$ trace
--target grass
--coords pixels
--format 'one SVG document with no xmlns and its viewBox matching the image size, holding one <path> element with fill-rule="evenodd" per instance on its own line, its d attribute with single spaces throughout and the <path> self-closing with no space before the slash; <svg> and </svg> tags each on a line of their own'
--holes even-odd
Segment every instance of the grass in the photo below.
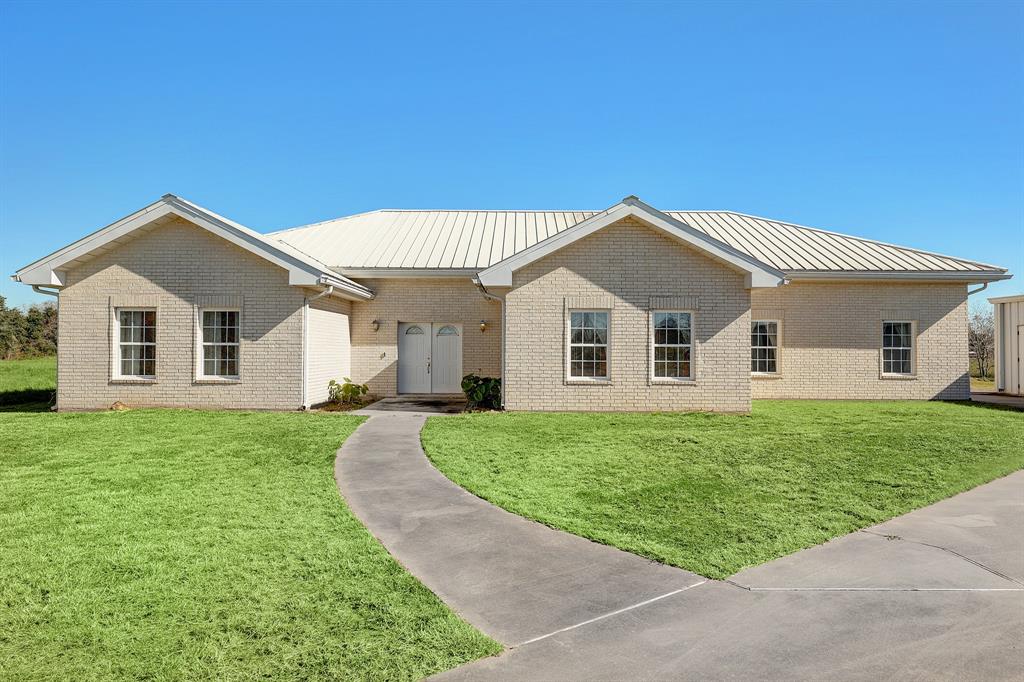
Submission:
<svg viewBox="0 0 1024 682">
<path fill-rule="evenodd" d="M 1024 415 L 972 405 L 930 402 L 755 401 L 752 416 L 693 414 L 479 414 L 429 419 L 422 436 L 426 453 L 438 468 L 459 485 L 508 510 L 563 530 L 714 578 L 718 578 L 918 508 L 1024 467 Z"/>
<path fill-rule="evenodd" d="M 30 403 L 48 403 L 56 387 L 56 357 L 47 357 L 18 360 L 0 360 L 0 407 Z"/>
<path fill-rule="evenodd" d="M 75 414 L 5 411 L 0 422 L 0 679 L 415 679 L 499 651 L 500 647 L 458 618 L 392 559 L 344 505 L 331 476 L 335 450 L 362 420 L 349 415 L 203 412 L 147 410 Z"/>
<path fill-rule="evenodd" d="M 996 389 L 994 378 L 981 378 L 972 376 L 970 379 L 970 387 L 972 391 L 979 392 L 994 392 Z"/>
</svg>

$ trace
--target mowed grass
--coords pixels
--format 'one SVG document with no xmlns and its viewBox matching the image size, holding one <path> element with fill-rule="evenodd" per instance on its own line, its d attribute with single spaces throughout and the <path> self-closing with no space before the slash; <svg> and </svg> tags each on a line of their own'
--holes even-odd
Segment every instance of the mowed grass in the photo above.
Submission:
<svg viewBox="0 0 1024 682">
<path fill-rule="evenodd" d="M 0 678 L 14 680 L 47 679 L 415 679 L 499 651 L 500 647 L 462 621 L 394 561 L 343 504 L 332 477 L 335 450 L 362 420 L 347 415 L 203 412 L 150 410 L 80 414 L 3 412 L 0 421 Z"/>
<path fill-rule="evenodd" d="M 56 387 L 56 357 L 47 357 L 18 360 L 0 360 L 0 407 L 29 403 L 48 403 Z"/>
<path fill-rule="evenodd" d="M 457 484 L 506 509 L 540 522 L 710 577 L 719 578 L 943 499 L 1024 467 L 1024 414 L 964 404 L 923 402 L 755 401 L 752 416 L 696 414 L 477 414 L 429 419 L 423 434 L 424 447 L 433 463 Z"/>
</svg>

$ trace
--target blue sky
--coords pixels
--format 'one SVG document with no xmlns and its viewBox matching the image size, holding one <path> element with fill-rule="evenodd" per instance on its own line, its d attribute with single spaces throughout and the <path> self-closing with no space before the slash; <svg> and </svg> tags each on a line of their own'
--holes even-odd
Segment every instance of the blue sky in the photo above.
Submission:
<svg viewBox="0 0 1024 682">
<path fill-rule="evenodd" d="M 172 191 L 263 232 L 381 207 L 599 209 L 633 193 L 661 209 L 732 209 L 1009 266 L 1018 279 L 991 286 L 984 296 L 1024 292 L 1024 3 L 1003 3 L 427 4 L 239 3 L 7 4 L 0 8 L 0 292 L 16 305 L 45 299 L 6 279 L 15 269 Z"/>
</svg>

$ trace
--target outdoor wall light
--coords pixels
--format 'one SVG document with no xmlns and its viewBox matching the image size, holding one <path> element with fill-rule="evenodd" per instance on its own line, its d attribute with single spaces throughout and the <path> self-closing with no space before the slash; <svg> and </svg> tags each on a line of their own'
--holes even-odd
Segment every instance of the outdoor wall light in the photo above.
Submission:
<svg viewBox="0 0 1024 682">
<path fill-rule="evenodd" d="M 380 322 L 377 320 L 373 320 L 370 325 L 373 331 L 376 332 L 378 331 L 380 326 Z"/>
<path fill-rule="evenodd" d="M 486 321 L 481 319 L 480 324 L 480 330 L 481 332 L 485 332 L 487 327 Z"/>
</svg>

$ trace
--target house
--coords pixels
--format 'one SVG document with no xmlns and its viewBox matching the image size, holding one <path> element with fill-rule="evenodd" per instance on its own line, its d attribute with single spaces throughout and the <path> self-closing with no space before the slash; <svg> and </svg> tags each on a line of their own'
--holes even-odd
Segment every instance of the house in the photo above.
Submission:
<svg viewBox="0 0 1024 682">
<path fill-rule="evenodd" d="M 967 287 L 1010 277 L 1004 268 L 728 211 L 660 211 L 631 196 L 603 211 L 376 211 L 264 235 L 171 194 L 160 200 L 19 270 L 13 279 L 59 296 L 58 407 L 63 410 L 106 408 L 117 400 L 130 405 L 296 409 L 326 401 L 328 380 L 349 376 L 378 395 L 458 393 L 464 373 L 503 377 L 504 405 L 511 410 L 682 410 L 749 411 L 752 398 L 966 399 L 968 395 Z"/>
<path fill-rule="evenodd" d="M 1024 395 L 1024 294 L 991 298 L 987 299 L 994 307 L 995 350 L 994 348 L 996 388 L 1000 392 L 1016 395 Z"/>
</svg>

